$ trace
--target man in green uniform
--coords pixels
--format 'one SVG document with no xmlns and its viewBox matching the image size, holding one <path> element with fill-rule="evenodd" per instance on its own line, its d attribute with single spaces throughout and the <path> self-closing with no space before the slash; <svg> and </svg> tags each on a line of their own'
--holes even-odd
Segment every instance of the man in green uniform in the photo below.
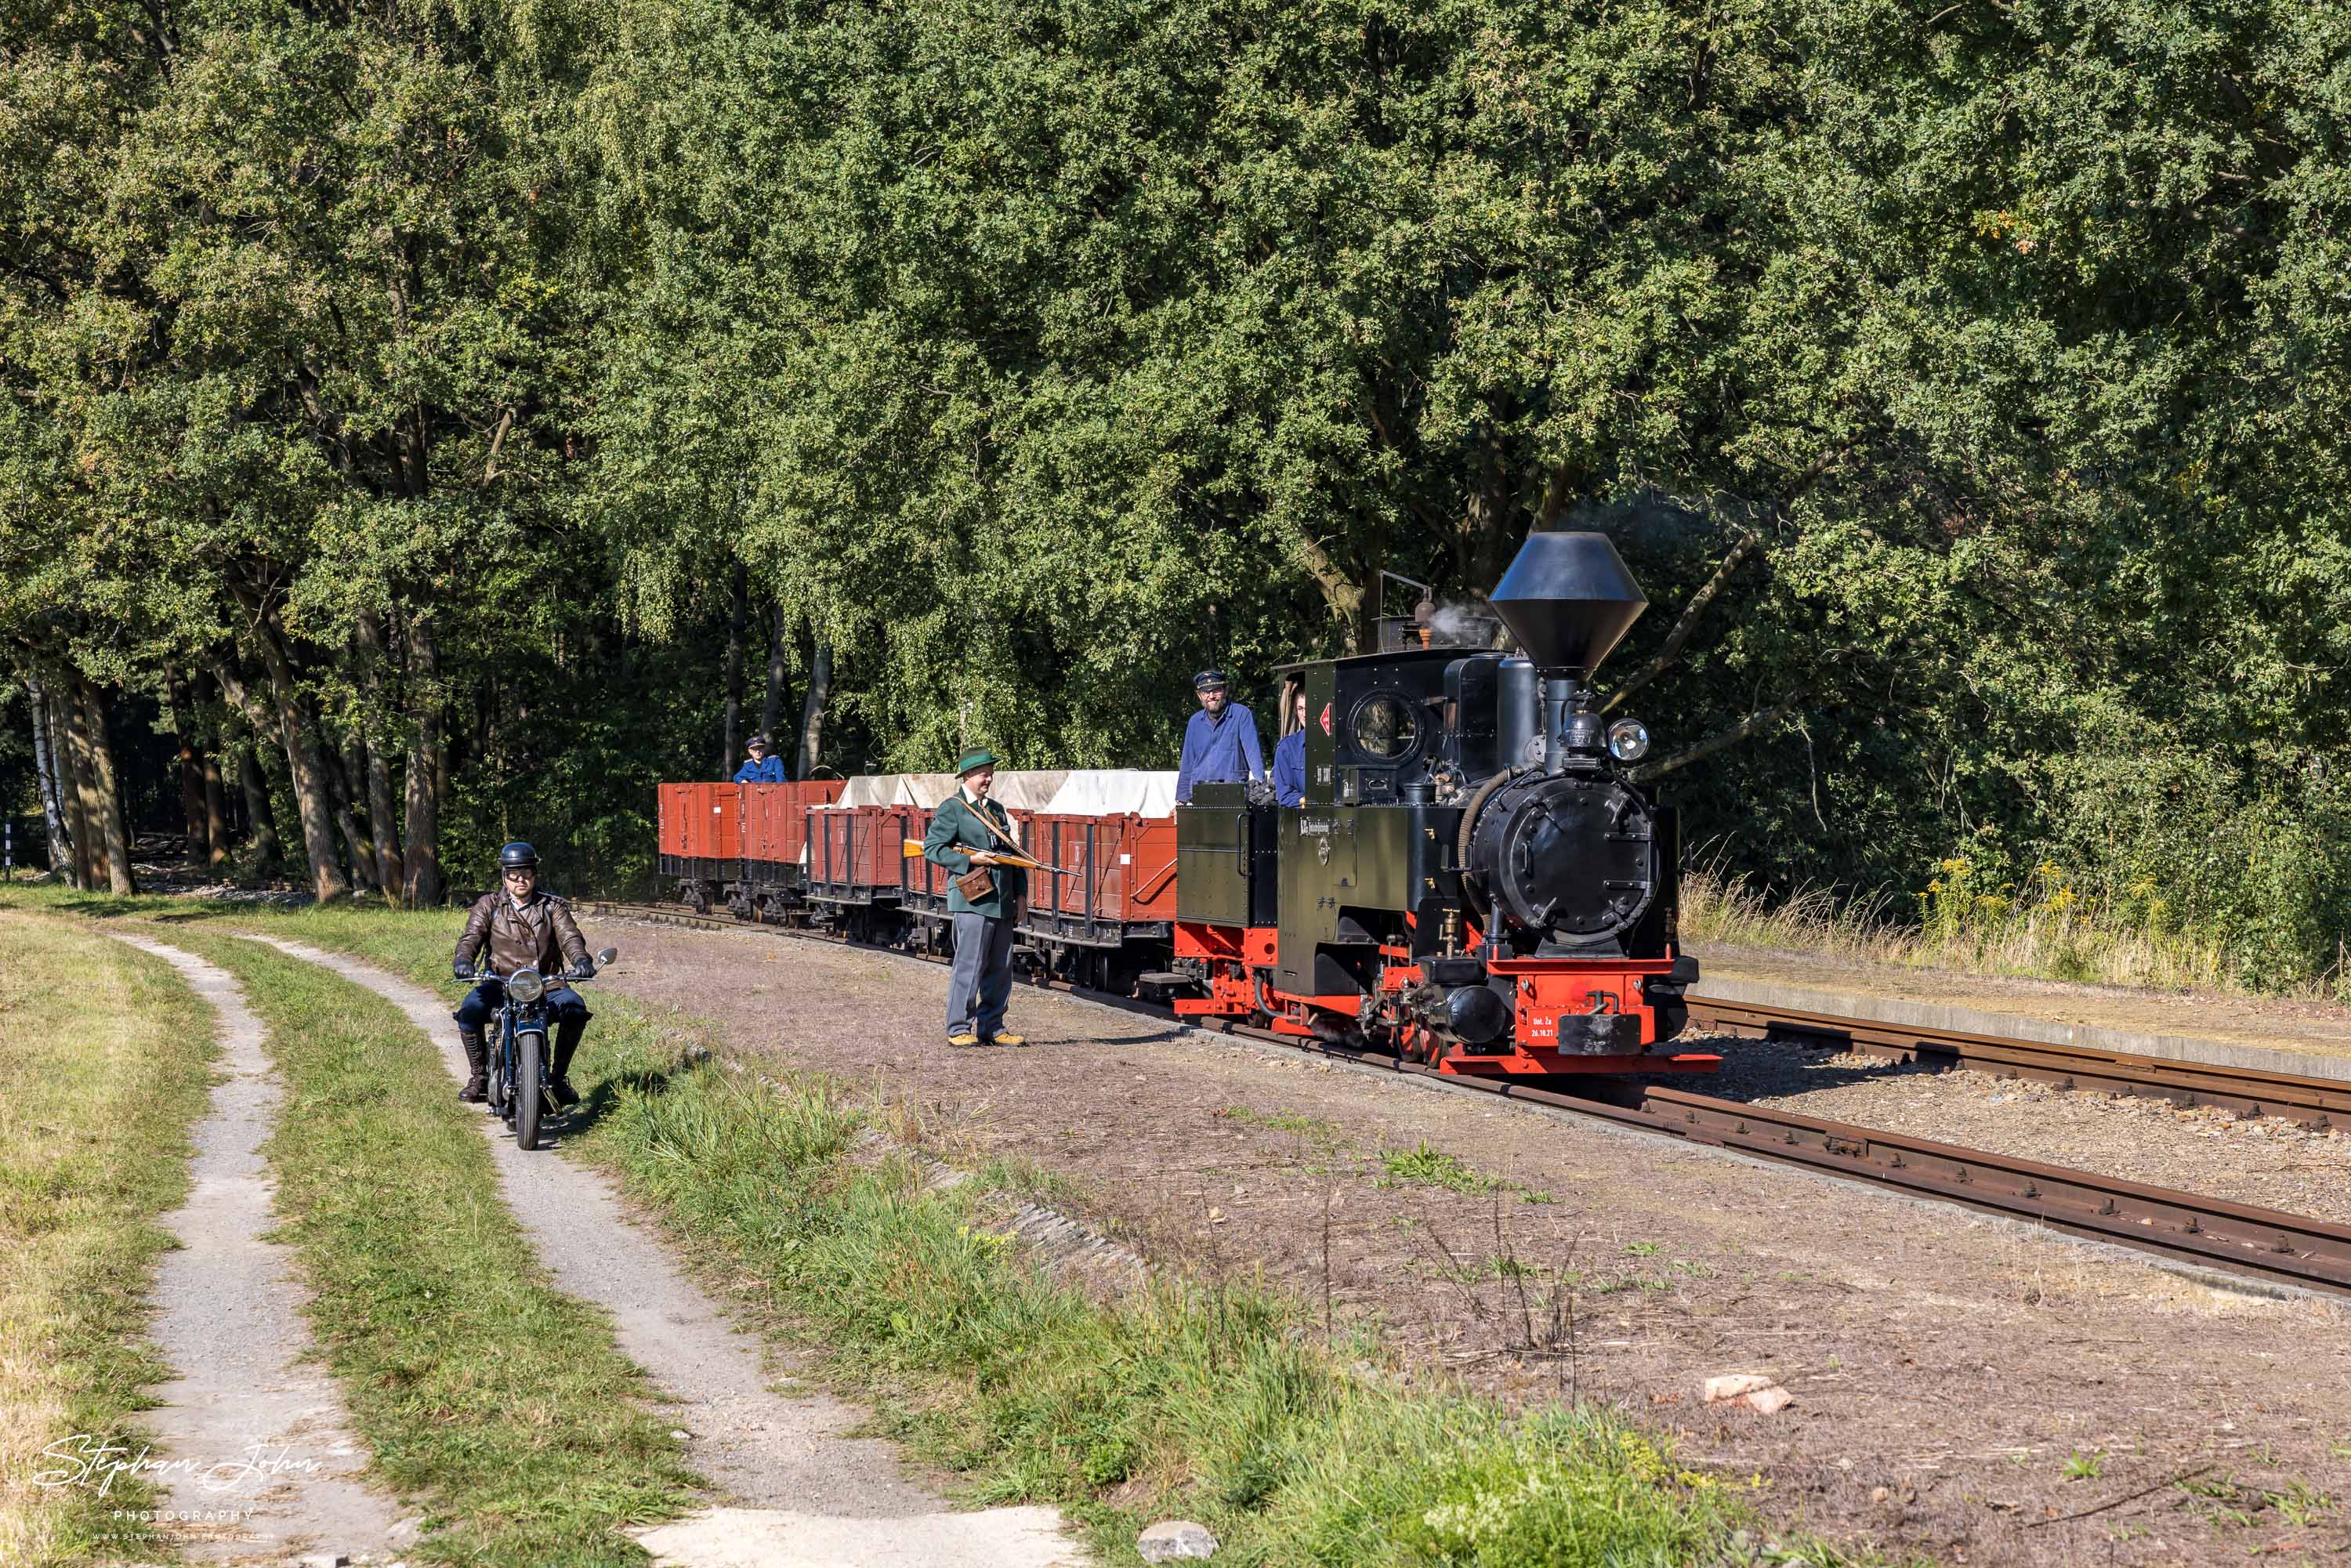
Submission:
<svg viewBox="0 0 2351 1568">
<path fill-rule="evenodd" d="M 954 950 L 946 1021 L 950 1046 L 1024 1045 L 1026 1040 L 1001 1028 L 1010 990 L 1010 950 L 1012 936 L 1027 898 L 1026 871 L 1002 862 L 999 854 L 1017 845 L 1008 811 L 989 798 L 997 759 L 990 752 L 977 751 L 965 756 L 956 768 L 962 787 L 937 808 L 924 844 L 925 857 L 957 878 L 979 866 L 990 869 L 992 887 L 977 900 L 951 883 L 947 900 L 954 929 Z"/>
</svg>

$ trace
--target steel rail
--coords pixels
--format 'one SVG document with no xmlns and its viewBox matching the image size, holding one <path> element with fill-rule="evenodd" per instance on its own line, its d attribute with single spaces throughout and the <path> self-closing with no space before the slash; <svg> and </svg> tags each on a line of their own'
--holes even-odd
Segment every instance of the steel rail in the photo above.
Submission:
<svg viewBox="0 0 2351 1568">
<path fill-rule="evenodd" d="M 1624 1104 L 1507 1082 L 1444 1074 L 1424 1065 L 1220 1019 L 1186 1019 L 1186 1025 L 1348 1061 L 1437 1088 L 1481 1093 L 1703 1145 L 1720 1147 L 1930 1199 L 1958 1205 L 2273 1282 L 2351 1293 L 2351 1228 L 2306 1217 L 1938 1142 L 1644 1083 L 1637 1084 L 1638 1104 Z M 653 906 L 580 901 L 580 912 L 703 928 L 765 933 L 846 944 L 846 939 L 791 926 L 685 914 Z M 1058 981 L 1031 982 L 1155 1019 L 1175 1019 L 1165 1007 Z M 893 946 L 879 949 L 937 962 L 935 956 Z M 1692 998 L 1693 1021 L 1712 1004 Z M 1857 1021 L 1803 1015 L 1813 1023 Z"/>
<path fill-rule="evenodd" d="M 2335 1124 L 2351 1128 L 2351 1082 L 2318 1079 L 2273 1071 L 2240 1068 L 2140 1055 L 2102 1048 L 2027 1040 L 1709 997 L 1696 992 L 1687 998 L 1691 1028 L 1740 1037 L 1815 1041 L 1936 1069 L 1977 1071 L 2002 1078 L 2043 1081 L 2068 1088 L 2159 1098 L 2182 1105 L 2209 1105 L 2247 1115 L 2272 1115 L 2323 1129 Z"/>
</svg>

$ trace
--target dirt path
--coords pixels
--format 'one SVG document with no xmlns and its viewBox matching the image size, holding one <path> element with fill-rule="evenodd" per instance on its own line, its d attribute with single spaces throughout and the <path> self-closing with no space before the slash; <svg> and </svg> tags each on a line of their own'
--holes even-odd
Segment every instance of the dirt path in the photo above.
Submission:
<svg viewBox="0 0 2351 1568">
<path fill-rule="evenodd" d="M 152 1331 L 164 1361 L 182 1375 L 154 1390 L 163 1404 L 144 1417 L 160 1437 L 172 1530 L 190 1561 L 275 1563 L 316 1549 L 379 1563 L 396 1556 L 398 1506 L 364 1484 L 370 1458 L 354 1437 L 335 1382 L 303 1356 L 311 1343 L 289 1249 L 262 1239 L 273 1224 L 272 1187 L 261 1153 L 282 1096 L 264 1051 L 265 1030 L 225 970 L 158 942 L 109 933 L 172 964 L 220 1019 L 222 1080 L 212 1090 L 209 1113 L 195 1129 L 190 1199 L 161 1222 L 181 1245 L 160 1260 Z"/>
<path fill-rule="evenodd" d="M 867 1419 L 860 1410 L 823 1394 L 781 1394 L 773 1389 L 758 1338 L 737 1330 L 675 1264 L 664 1245 L 630 1218 L 615 1186 L 600 1174 L 545 1150 L 526 1154 L 486 1115 L 483 1120 L 509 1206 L 562 1289 L 611 1312 L 621 1347 L 675 1401 L 674 1418 L 689 1434 L 688 1459 L 719 1486 L 728 1504 L 639 1534 L 658 1561 L 713 1568 L 757 1563 L 789 1568 L 858 1564 L 864 1568 L 1074 1568 L 1082 1556 L 1061 1532 L 1057 1510 L 1039 1507 L 950 1513 L 935 1493 L 904 1476 L 893 1445 L 846 1435 Z M 287 940 L 249 937 L 336 971 L 391 1001 L 440 1045 L 454 1081 L 465 1075 L 447 999 L 346 957 Z"/>
<path fill-rule="evenodd" d="M 1474 1097 L 1437 1094 L 1027 988 L 1016 991 L 1010 1021 L 1034 1042 L 1029 1050 L 946 1051 L 937 1039 L 946 971 L 892 954 L 775 936 L 632 925 L 614 989 L 713 1023 L 727 1047 L 883 1086 L 916 1110 L 937 1145 L 963 1157 L 1024 1155 L 1076 1186 L 1075 1209 L 1167 1267 L 1270 1280 L 1338 1323 L 1375 1323 L 1416 1377 L 1454 1378 L 1507 1399 L 1601 1398 L 1679 1434 L 1687 1458 L 1729 1476 L 1764 1475 L 1766 1511 L 1841 1539 L 1924 1550 L 1953 1563 L 2146 1564 L 2241 1561 L 2250 1549 L 2351 1550 L 2350 1312 L 2330 1300 L 2263 1298 L 2169 1271 L 2133 1254 L 1721 1154 Z M 1700 1402 L 1706 1376 L 1746 1370 L 1774 1374 L 1798 1403 L 1769 1418 Z"/>
</svg>

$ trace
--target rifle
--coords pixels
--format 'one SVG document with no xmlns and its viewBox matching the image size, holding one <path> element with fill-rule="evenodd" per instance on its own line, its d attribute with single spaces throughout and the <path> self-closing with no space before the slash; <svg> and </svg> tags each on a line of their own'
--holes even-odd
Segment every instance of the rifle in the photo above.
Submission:
<svg viewBox="0 0 2351 1568">
<path fill-rule="evenodd" d="M 1042 862 L 1029 855 L 1025 851 L 998 848 L 989 852 L 997 857 L 996 863 L 1000 866 L 1040 871 L 1060 874 L 1071 874 L 1061 868 Z M 908 838 L 902 841 L 902 859 L 922 858 L 925 852 L 925 841 Z"/>
</svg>

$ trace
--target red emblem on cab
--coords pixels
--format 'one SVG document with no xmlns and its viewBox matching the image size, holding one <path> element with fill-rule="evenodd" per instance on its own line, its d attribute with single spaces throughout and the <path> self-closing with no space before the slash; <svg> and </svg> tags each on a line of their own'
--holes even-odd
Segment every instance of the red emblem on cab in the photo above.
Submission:
<svg viewBox="0 0 2351 1568">
<path fill-rule="evenodd" d="M 1320 715 L 1320 727 L 1327 737 L 1332 732 L 1332 704 L 1326 703 Z"/>
</svg>

